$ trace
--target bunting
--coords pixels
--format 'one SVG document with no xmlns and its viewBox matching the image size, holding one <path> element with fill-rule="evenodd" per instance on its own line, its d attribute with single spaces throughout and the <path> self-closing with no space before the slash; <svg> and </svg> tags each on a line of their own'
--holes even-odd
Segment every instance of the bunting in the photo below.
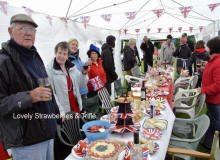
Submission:
<svg viewBox="0 0 220 160">
<path fill-rule="evenodd" d="M 211 11 L 212 13 L 216 7 L 219 6 L 220 3 L 215 3 L 217 4 L 209 4 L 208 6 Z"/>
<path fill-rule="evenodd" d="M 192 32 L 193 28 L 194 27 L 189 27 L 189 31 Z"/>
<path fill-rule="evenodd" d="M 106 21 L 109 22 L 111 21 L 112 14 L 104 14 L 100 16 Z"/>
<path fill-rule="evenodd" d="M 33 16 L 31 15 L 35 12 L 29 8 L 28 8 L 24 6 L 21 7 L 24 8 L 25 12 L 31 17 Z"/>
<path fill-rule="evenodd" d="M 160 33 L 162 29 L 163 28 L 158 28 L 158 33 Z"/>
<path fill-rule="evenodd" d="M 147 30 L 147 33 L 149 33 L 151 29 L 149 27 Z"/>
<path fill-rule="evenodd" d="M 135 17 L 136 16 L 136 12 L 127 12 L 125 13 L 126 17 L 130 20 L 133 20 Z"/>
<path fill-rule="evenodd" d="M 164 13 L 164 10 L 162 9 L 156 9 L 158 10 L 153 10 L 154 14 L 156 14 L 158 18 Z"/>
<path fill-rule="evenodd" d="M 201 33 L 203 29 L 203 26 L 200 26 L 199 29 Z"/>
<path fill-rule="evenodd" d="M 181 32 L 182 31 L 182 27 L 178 27 L 178 31 Z"/>
<path fill-rule="evenodd" d="M 60 20 L 64 22 L 66 25 L 68 23 L 68 19 L 65 17 L 61 17 Z"/>
<path fill-rule="evenodd" d="M 171 33 L 173 29 L 171 26 L 169 29 L 169 33 Z"/>
<path fill-rule="evenodd" d="M 49 15 L 47 15 L 46 18 L 51 26 L 52 26 L 52 17 Z"/>
<path fill-rule="evenodd" d="M 81 22 L 82 24 L 83 22 L 84 26 L 85 30 L 88 23 L 89 23 L 90 17 L 88 16 L 82 16 L 81 18 L 80 16 Z"/>
<path fill-rule="evenodd" d="M 135 32 L 138 33 L 140 32 L 140 29 L 135 29 Z"/>
<path fill-rule="evenodd" d="M 179 8 L 184 17 L 185 19 L 189 13 L 192 9 L 192 6 L 187 6 L 189 7 L 181 7 Z"/>
<path fill-rule="evenodd" d="M 126 35 L 128 30 L 126 29 L 124 29 L 124 34 Z"/>
<path fill-rule="evenodd" d="M 2 11 L 6 16 L 7 12 L 7 7 L 8 3 L 5 1 L 0 1 L 0 10 L 2 10 Z"/>
</svg>

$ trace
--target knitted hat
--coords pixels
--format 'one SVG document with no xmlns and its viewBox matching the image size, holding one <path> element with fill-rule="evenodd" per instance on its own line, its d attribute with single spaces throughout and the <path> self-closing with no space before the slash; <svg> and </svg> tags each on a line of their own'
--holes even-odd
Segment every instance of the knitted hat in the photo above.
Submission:
<svg viewBox="0 0 220 160">
<path fill-rule="evenodd" d="M 94 45 L 92 44 L 91 44 L 89 49 L 87 53 L 87 54 L 90 59 L 91 55 L 92 50 L 93 51 L 97 53 L 99 58 L 100 56 L 101 58 L 100 53 L 100 49 Z"/>
</svg>

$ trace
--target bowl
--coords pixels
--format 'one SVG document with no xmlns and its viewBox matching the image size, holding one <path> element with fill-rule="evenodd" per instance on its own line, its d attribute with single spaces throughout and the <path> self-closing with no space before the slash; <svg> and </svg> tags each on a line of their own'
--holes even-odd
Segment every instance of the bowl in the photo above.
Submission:
<svg viewBox="0 0 220 160">
<path fill-rule="evenodd" d="M 88 139 L 89 144 L 90 143 L 94 141 L 103 139 L 107 139 L 108 134 L 110 130 L 110 123 L 106 121 L 100 120 L 93 120 L 95 121 L 91 121 L 86 123 L 82 126 L 82 130 L 83 129 L 85 134 Z M 106 126 L 104 127 L 109 128 L 104 131 L 105 132 L 100 132 L 94 133 L 88 132 L 86 131 L 89 127 L 96 126 L 94 125 L 99 126 Z"/>
</svg>

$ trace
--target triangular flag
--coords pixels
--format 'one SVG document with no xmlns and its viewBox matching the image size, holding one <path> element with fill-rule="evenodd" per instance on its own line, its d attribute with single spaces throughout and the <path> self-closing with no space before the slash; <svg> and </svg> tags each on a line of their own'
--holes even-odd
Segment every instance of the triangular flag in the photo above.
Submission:
<svg viewBox="0 0 220 160">
<path fill-rule="evenodd" d="M 178 31 L 181 32 L 182 31 L 182 27 L 178 27 Z"/>
<path fill-rule="evenodd" d="M 158 18 L 164 13 L 164 10 L 162 9 L 156 9 L 158 10 L 153 10 L 154 14 L 156 14 Z"/>
<path fill-rule="evenodd" d="M 160 33 L 162 29 L 163 28 L 158 28 L 158 33 Z"/>
<path fill-rule="evenodd" d="M 66 25 L 68 23 L 68 19 L 65 17 L 61 17 L 60 20 L 64 22 L 65 22 Z"/>
<path fill-rule="evenodd" d="M 215 3 L 217 4 L 209 4 L 208 7 L 210 8 L 211 12 L 215 10 L 214 9 L 218 6 L 219 6 L 220 3 Z"/>
<path fill-rule="evenodd" d="M 21 7 L 24 8 L 27 14 L 31 17 L 34 12 L 34 11 L 29 8 L 28 8 L 24 6 Z"/>
<path fill-rule="evenodd" d="M 52 17 L 48 15 L 47 14 L 46 18 L 51 26 L 52 26 Z"/>
<path fill-rule="evenodd" d="M 169 33 L 171 33 L 173 29 L 171 26 L 169 29 Z"/>
<path fill-rule="evenodd" d="M 203 29 L 203 26 L 200 26 L 199 29 L 201 33 Z"/>
<path fill-rule="evenodd" d="M 193 28 L 194 27 L 189 27 L 189 31 L 192 32 Z"/>
<path fill-rule="evenodd" d="M 82 16 L 81 18 L 80 16 L 81 22 L 82 24 L 83 22 L 84 26 L 85 30 L 88 23 L 89 23 L 90 17 L 88 16 Z"/>
<path fill-rule="evenodd" d="M 181 7 L 179 8 L 184 17 L 185 19 L 189 13 L 192 9 L 192 6 L 187 6 L 189 7 Z"/>
<path fill-rule="evenodd" d="M 100 16 L 106 21 L 109 22 L 111 21 L 112 14 L 104 14 Z"/>
<path fill-rule="evenodd" d="M 136 14 L 136 12 L 126 12 L 125 14 L 128 19 L 133 20 L 135 18 Z"/>
<path fill-rule="evenodd" d="M 137 34 L 140 30 L 141 29 L 135 29 L 135 31 Z"/>
<path fill-rule="evenodd" d="M 124 29 L 124 34 L 126 35 L 128 30 L 126 29 Z"/>
<path fill-rule="evenodd" d="M 147 33 L 149 33 L 151 29 L 149 27 L 147 30 Z"/>
<path fill-rule="evenodd" d="M 0 11 L 1 9 L 3 13 L 6 14 L 7 14 L 7 7 L 8 3 L 5 1 L 0 1 Z"/>
</svg>

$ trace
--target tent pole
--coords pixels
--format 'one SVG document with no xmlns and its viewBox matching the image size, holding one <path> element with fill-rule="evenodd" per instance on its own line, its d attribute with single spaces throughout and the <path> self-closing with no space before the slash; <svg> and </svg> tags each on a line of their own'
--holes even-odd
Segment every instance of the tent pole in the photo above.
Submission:
<svg viewBox="0 0 220 160">
<path fill-rule="evenodd" d="M 67 12 L 65 17 L 66 17 L 67 19 L 68 15 L 72 2 L 72 0 L 70 0 L 70 4 L 69 4 Z"/>
</svg>

